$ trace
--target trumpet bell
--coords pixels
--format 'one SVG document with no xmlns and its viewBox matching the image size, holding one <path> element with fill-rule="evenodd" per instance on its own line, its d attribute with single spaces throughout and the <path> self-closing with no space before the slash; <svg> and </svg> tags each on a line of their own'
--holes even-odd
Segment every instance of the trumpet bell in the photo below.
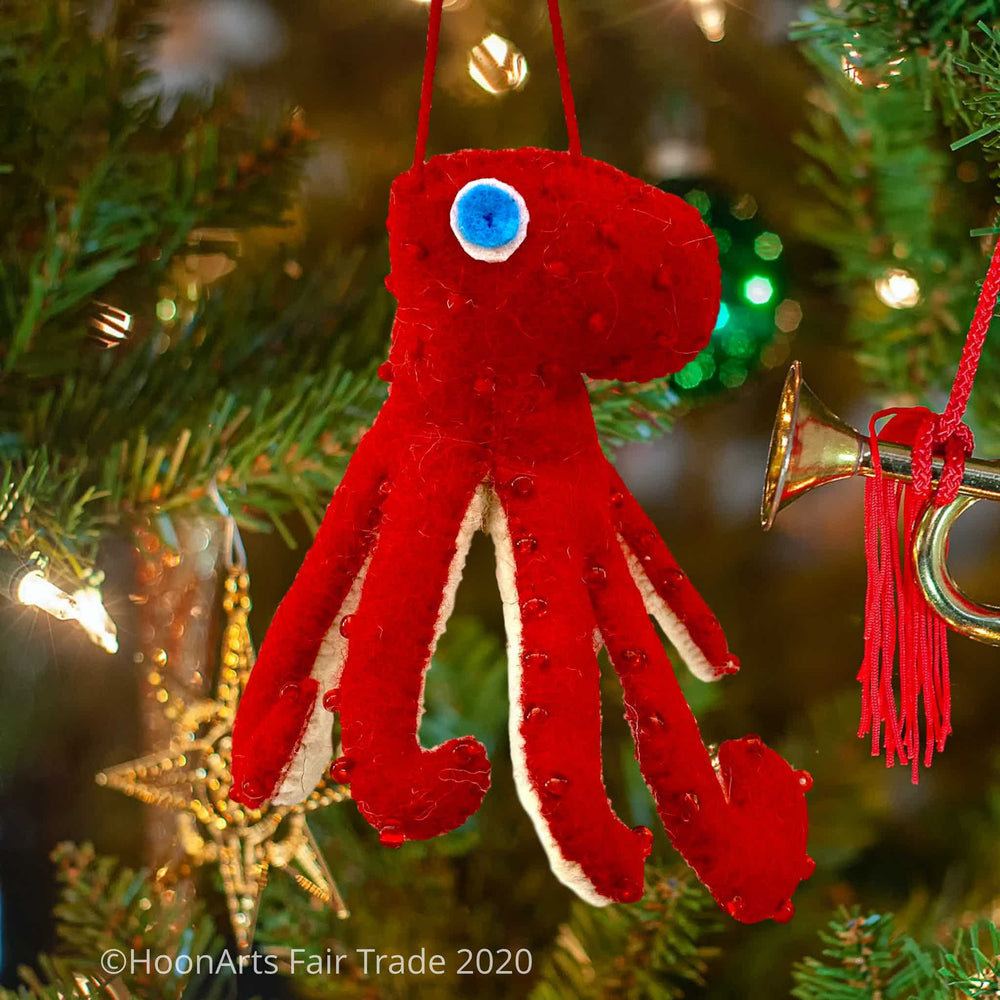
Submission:
<svg viewBox="0 0 1000 1000">
<path fill-rule="evenodd" d="M 772 432 L 761 506 L 761 523 L 764 530 L 770 529 L 779 511 L 801 495 L 820 485 L 857 474 L 861 467 L 865 441 L 861 434 L 829 410 L 803 380 L 801 362 L 795 361 L 785 380 L 777 415 Z"/>
</svg>

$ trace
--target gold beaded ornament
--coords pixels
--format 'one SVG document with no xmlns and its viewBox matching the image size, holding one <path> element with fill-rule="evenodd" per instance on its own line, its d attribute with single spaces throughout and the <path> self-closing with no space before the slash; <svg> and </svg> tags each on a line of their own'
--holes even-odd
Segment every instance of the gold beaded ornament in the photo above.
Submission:
<svg viewBox="0 0 1000 1000">
<path fill-rule="evenodd" d="M 241 954 L 250 954 L 262 894 L 273 867 L 287 872 L 306 893 L 335 909 L 341 919 L 349 914 L 331 873 L 306 822 L 306 813 L 345 799 L 344 791 L 323 781 L 299 805 L 251 809 L 230 799 L 232 726 L 240 697 L 256 657 L 247 624 L 251 604 L 245 558 L 234 524 L 227 517 L 227 535 L 234 544 L 225 548 L 227 571 L 223 602 L 225 621 L 219 673 L 213 697 L 185 705 L 176 695 L 170 696 L 158 671 L 151 675 L 160 704 L 170 703 L 173 735 L 168 747 L 104 770 L 96 776 L 97 783 L 122 792 L 145 803 L 173 810 L 177 814 L 179 847 L 194 864 L 214 863 L 219 866 L 236 944 Z"/>
</svg>

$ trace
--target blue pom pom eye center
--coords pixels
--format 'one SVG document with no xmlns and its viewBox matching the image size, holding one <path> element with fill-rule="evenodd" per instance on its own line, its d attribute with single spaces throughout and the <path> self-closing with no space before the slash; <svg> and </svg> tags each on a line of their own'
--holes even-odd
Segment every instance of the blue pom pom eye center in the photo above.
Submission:
<svg viewBox="0 0 1000 1000">
<path fill-rule="evenodd" d="M 462 195 L 457 205 L 457 227 L 461 236 L 470 244 L 489 249 L 501 247 L 510 242 L 517 236 L 521 223 L 521 209 L 516 199 L 507 191 L 492 184 L 480 183 L 472 187 Z"/>
</svg>

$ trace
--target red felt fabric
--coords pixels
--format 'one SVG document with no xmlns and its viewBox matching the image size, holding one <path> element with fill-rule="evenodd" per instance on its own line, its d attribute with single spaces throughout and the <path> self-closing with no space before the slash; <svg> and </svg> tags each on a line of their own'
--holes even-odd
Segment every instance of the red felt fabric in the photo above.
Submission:
<svg viewBox="0 0 1000 1000">
<path fill-rule="evenodd" d="M 715 620 L 686 580 L 676 581 L 676 564 L 601 453 L 581 372 L 596 378 L 644 380 L 675 372 L 705 346 L 719 306 L 720 278 L 715 242 L 696 209 L 599 161 L 541 149 L 465 151 L 438 157 L 398 177 L 393 186 L 388 219 L 392 272 L 386 283 L 399 302 L 388 366 L 389 399 L 359 448 L 312 548 L 268 632 L 237 717 L 233 753 L 234 797 L 256 804 L 272 794 L 300 746 L 310 710 L 303 694 L 321 644 L 366 556 L 371 555 L 337 696 L 345 758 L 338 767 L 362 813 L 391 846 L 451 830 L 475 811 L 489 784 L 489 765 L 479 744 L 468 738 L 425 751 L 417 739 L 420 696 L 461 520 L 477 485 L 486 482 L 504 508 L 513 542 L 521 631 L 521 711 L 516 732 L 524 740 L 528 781 L 559 852 L 605 899 L 634 900 L 641 892 L 646 835 L 628 830 L 612 812 L 600 776 L 600 704 L 592 635 L 598 626 L 621 676 L 642 767 L 669 835 L 716 896 L 740 920 L 787 919 L 793 887 L 806 874 L 804 778 L 756 740 L 725 744 L 713 766 L 647 614 L 616 538 L 620 531 L 659 591 L 721 674 L 735 665 Z M 459 188 L 478 178 L 495 178 L 519 190 L 531 212 L 526 239 L 506 262 L 469 258 L 450 229 L 449 210 Z M 698 816 L 678 820 L 694 797 Z"/>
</svg>

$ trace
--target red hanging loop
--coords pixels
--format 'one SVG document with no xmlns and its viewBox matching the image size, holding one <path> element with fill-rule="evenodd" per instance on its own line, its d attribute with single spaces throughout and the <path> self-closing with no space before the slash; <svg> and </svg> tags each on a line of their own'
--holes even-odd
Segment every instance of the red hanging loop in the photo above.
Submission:
<svg viewBox="0 0 1000 1000">
<path fill-rule="evenodd" d="M 425 162 L 429 131 L 430 114 L 433 97 L 433 86 L 438 54 L 443 0 L 431 0 L 423 77 L 413 166 L 419 168 Z M 562 103 L 567 130 L 570 153 L 575 156 L 583 155 L 574 100 L 571 85 L 561 17 L 558 0 L 547 0 L 548 10 L 559 77 Z"/>
</svg>

